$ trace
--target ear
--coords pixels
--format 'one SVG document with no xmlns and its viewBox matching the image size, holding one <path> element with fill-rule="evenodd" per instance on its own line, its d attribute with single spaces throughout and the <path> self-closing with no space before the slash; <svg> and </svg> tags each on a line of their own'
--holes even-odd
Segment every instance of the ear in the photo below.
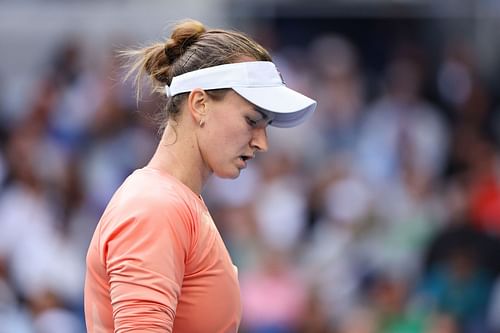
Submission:
<svg viewBox="0 0 500 333">
<path fill-rule="evenodd" d="M 192 119 L 197 125 L 203 120 L 207 113 L 207 104 L 209 97 L 203 89 L 197 88 L 190 92 L 187 99 L 188 109 Z"/>
</svg>

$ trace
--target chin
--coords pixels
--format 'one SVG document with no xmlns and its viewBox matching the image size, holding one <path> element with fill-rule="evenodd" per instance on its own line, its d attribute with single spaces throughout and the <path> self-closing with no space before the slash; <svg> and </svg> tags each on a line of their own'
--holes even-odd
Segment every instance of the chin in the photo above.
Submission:
<svg viewBox="0 0 500 333">
<path fill-rule="evenodd" d="M 214 171 L 214 173 L 217 177 L 225 179 L 234 179 L 238 178 L 242 170 L 236 169 L 233 170 L 224 170 Z"/>
</svg>

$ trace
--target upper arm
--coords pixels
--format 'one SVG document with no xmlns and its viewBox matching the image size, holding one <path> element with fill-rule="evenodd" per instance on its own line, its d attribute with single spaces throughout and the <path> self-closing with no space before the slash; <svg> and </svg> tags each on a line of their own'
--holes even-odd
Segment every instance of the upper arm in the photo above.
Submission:
<svg viewBox="0 0 500 333">
<path fill-rule="evenodd" d="M 189 246 L 189 235 L 185 213 L 178 207 L 160 208 L 147 205 L 138 208 L 128 207 L 132 212 L 127 214 L 127 218 L 120 222 L 106 240 L 105 252 L 106 268 L 109 279 L 109 287 L 115 327 L 115 332 L 132 332 L 136 331 L 161 332 L 171 332 L 173 325 L 177 303 L 181 290 L 185 267 L 185 262 Z"/>
</svg>

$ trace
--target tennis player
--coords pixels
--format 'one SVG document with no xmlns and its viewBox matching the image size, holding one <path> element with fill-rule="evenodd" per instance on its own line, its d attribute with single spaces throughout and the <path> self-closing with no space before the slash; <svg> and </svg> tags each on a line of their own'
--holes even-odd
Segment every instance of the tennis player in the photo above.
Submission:
<svg viewBox="0 0 500 333">
<path fill-rule="evenodd" d="M 189 20 L 175 26 L 171 36 L 167 41 L 133 52 L 137 57 L 132 69 L 137 71 L 137 81 L 145 75 L 150 78 L 155 88 L 166 95 L 165 120 L 161 140 L 150 162 L 144 167 L 133 172 L 124 182 L 113 196 L 99 222 L 88 250 L 85 289 L 85 314 L 88 333 L 162 332 L 203 333 L 237 332 L 241 314 L 240 296 L 237 272 L 200 194 L 208 178 L 213 174 L 225 178 L 236 178 L 255 154 L 268 150 L 266 126 L 288 127 L 297 126 L 312 114 L 316 105 L 315 101 L 287 87 L 267 51 L 242 33 L 224 30 L 207 30 L 200 22 Z"/>
</svg>

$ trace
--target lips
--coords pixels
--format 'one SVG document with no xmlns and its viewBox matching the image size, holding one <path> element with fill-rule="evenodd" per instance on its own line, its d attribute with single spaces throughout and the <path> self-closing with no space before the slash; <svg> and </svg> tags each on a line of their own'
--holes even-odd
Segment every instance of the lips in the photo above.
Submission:
<svg viewBox="0 0 500 333">
<path fill-rule="evenodd" d="M 241 155 L 240 158 L 241 159 L 245 162 L 248 160 L 253 159 L 254 157 L 253 153 L 252 155 Z"/>
<path fill-rule="evenodd" d="M 247 161 L 253 158 L 255 156 L 251 155 L 241 155 L 240 157 L 239 155 L 239 160 L 243 161 L 242 162 L 243 169 L 244 168 L 246 168 Z"/>
</svg>

